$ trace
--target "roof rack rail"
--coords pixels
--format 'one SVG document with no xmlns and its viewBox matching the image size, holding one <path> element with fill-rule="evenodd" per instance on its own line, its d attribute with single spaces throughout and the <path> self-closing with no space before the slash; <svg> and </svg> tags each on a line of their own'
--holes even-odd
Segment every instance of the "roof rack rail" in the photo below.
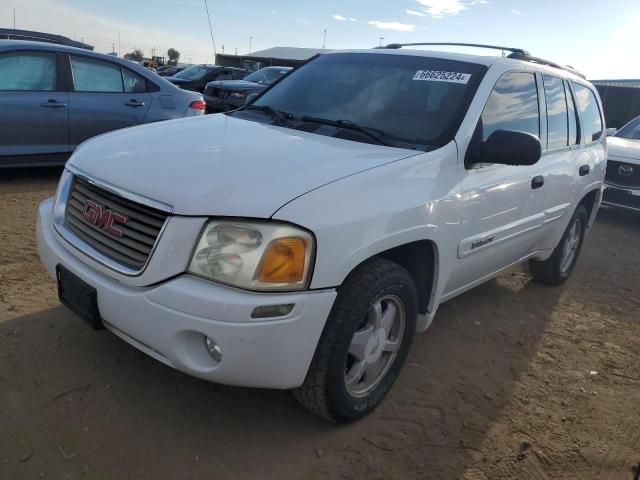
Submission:
<svg viewBox="0 0 640 480">
<path fill-rule="evenodd" d="M 418 43 L 392 43 L 385 46 L 373 47 L 379 49 L 399 49 L 403 47 L 420 46 L 454 46 L 482 48 L 505 51 L 511 52 L 507 58 L 535 63 L 549 66 L 563 70 L 574 74 L 586 80 L 585 75 L 570 66 L 563 66 L 551 61 L 545 60 L 541 58 L 533 56 L 526 50 L 519 48 L 480 44 L 466 43 L 436 42 L 422 42 Z"/>
<path fill-rule="evenodd" d="M 468 47 L 483 48 L 507 51 L 524 55 L 529 55 L 529 52 L 523 49 L 518 48 L 497 46 L 491 45 L 467 43 L 434 42 L 429 42 L 425 43 L 421 42 L 421 43 L 393 43 L 383 46 L 374 48 L 391 49 L 399 49 L 403 47 L 416 46 L 457 46 Z"/>
<path fill-rule="evenodd" d="M 525 61 L 544 65 L 563 70 L 569 72 L 578 76 L 586 80 L 586 76 L 572 67 L 570 66 L 564 66 L 551 61 L 546 60 L 541 58 L 532 56 L 528 54 L 523 55 L 516 52 L 512 52 L 507 58 Z"/>
</svg>

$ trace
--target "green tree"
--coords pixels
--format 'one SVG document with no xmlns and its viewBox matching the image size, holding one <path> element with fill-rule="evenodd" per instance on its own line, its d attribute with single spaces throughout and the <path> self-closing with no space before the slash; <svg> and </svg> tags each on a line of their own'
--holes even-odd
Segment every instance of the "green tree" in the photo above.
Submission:
<svg viewBox="0 0 640 480">
<path fill-rule="evenodd" d="M 169 59 L 169 63 L 176 65 L 178 61 L 180 56 L 180 52 L 173 48 L 169 48 L 167 52 L 167 55 Z"/>
<path fill-rule="evenodd" d="M 131 52 L 124 55 L 124 58 L 130 60 L 138 62 L 142 61 L 144 57 L 144 55 L 141 49 L 137 48 Z"/>
</svg>

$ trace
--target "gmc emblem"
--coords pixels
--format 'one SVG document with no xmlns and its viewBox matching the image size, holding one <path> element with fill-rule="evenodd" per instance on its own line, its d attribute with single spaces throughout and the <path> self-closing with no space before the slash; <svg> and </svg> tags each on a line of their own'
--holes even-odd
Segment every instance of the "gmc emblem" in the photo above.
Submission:
<svg viewBox="0 0 640 480">
<path fill-rule="evenodd" d="M 119 238 L 123 236 L 123 231 L 116 227 L 116 223 L 125 224 L 129 218 L 109 209 L 91 200 L 87 199 L 84 203 L 83 210 L 83 216 L 86 222 L 96 226 L 100 229 L 113 236 Z"/>
</svg>

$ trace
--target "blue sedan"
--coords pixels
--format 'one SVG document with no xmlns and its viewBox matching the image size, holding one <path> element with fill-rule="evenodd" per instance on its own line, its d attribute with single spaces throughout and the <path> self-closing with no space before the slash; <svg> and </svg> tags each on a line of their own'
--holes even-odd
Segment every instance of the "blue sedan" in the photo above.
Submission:
<svg viewBox="0 0 640 480">
<path fill-rule="evenodd" d="M 29 166 L 62 164 L 83 140 L 106 132 L 136 125 L 203 114 L 205 105 L 201 94 L 183 90 L 136 63 L 77 48 L 39 42 L 0 40 L 0 166 Z"/>
</svg>

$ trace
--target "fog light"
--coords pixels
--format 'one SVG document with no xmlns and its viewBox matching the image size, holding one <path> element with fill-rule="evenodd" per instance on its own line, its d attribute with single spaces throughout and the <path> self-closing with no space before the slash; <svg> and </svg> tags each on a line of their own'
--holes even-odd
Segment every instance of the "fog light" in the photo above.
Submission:
<svg viewBox="0 0 640 480">
<path fill-rule="evenodd" d="M 205 337 L 205 345 L 209 354 L 215 361 L 220 362 L 222 357 L 222 352 L 220 347 L 214 340 L 209 337 Z"/>
<path fill-rule="evenodd" d="M 268 305 L 255 307 L 251 315 L 252 318 L 265 318 L 285 316 L 291 312 L 295 304 L 281 304 L 279 305 Z"/>
</svg>

